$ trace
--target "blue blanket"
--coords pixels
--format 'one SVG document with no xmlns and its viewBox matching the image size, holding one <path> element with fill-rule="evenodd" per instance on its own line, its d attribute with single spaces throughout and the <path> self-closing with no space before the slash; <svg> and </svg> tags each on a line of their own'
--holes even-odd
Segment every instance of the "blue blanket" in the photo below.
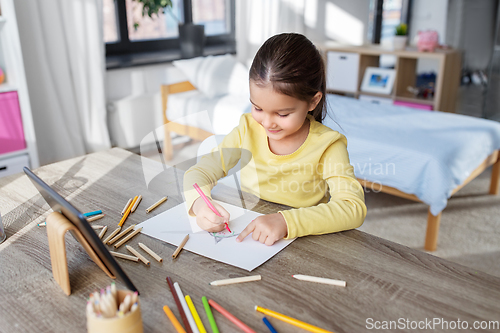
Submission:
<svg viewBox="0 0 500 333">
<path fill-rule="evenodd" d="M 443 112 L 418 110 L 406 107 L 389 105 L 378 105 L 356 99 L 334 95 L 327 95 L 328 114 L 323 124 L 347 136 L 350 160 L 355 170 L 356 177 L 395 188 L 403 192 L 417 196 L 421 201 L 429 205 L 432 214 L 437 215 L 445 208 L 453 190 L 467 179 L 472 172 L 492 153 L 500 148 L 500 124 L 494 121 Z"/>
</svg>

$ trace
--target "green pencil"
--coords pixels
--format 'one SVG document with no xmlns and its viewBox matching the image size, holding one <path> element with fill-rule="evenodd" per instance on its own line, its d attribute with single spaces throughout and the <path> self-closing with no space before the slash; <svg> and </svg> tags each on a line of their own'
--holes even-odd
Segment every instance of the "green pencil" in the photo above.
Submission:
<svg viewBox="0 0 500 333">
<path fill-rule="evenodd" d="M 202 302 L 204 306 L 209 322 L 213 333 L 219 333 L 219 331 L 214 318 L 209 304 L 206 297 L 204 295 L 202 298 Z"/>
</svg>

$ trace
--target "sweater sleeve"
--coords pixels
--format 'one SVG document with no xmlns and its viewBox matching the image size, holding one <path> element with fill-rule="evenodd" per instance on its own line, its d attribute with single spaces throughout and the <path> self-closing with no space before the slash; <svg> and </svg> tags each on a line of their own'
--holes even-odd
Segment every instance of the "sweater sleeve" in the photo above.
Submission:
<svg viewBox="0 0 500 333">
<path fill-rule="evenodd" d="M 361 185 L 354 176 L 353 168 L 350 164 L 346 144 L 344 140 L 337 140 L 325 151 L 319 167 L 322 169 L 323 179 L 328 186 L 330 197 L 329 202 L 316 205 L 312 207 L 293 209 L 280 212 L 286 220 L 288 231 L 287 239 L 309 235 L 313 235 L 337 232 L 356 228 L 362 225 L 366 214 L 366 207 L 364 201 L 364 193 Z"/>
<path fill-rule="evenodd" d="M 195 200 L 200 196 L 197 191 L 193 188 L 193 184 L 197 183 L 203 192 L 207 197 L 211 198 L 211 190 L 216 185 L 218 180 L 226 176 L 229 170 L 237 164 L 241 157 L 241 151 L 243 136 L 245 135 L 247 127 L 246 120 L 243 115 L 240 119 L 239 125 L 230 132 L 223 140 L 219 146 L 215 148 L 208 154 L 203 156 L 198 163 L 187 170 L 184 175 L 183 182 L 183 187 L 185 199 L 190 217 L 194 215 L 191 209 Z"/>
</svg>

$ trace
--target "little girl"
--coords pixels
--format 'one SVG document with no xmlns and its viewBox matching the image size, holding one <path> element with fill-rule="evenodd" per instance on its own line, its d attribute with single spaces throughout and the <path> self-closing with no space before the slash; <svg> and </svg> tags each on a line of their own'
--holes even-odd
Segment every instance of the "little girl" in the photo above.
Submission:
<svg viewBox="0 0 500 333">
<path fill-rule="evenodd" d="M 355 177 L 349 161 L 346 138 L 341 134 L 321 124 L 326 114 L 325 100 L 326 82 L 324 63 L 318 50 L 305 36 L 293 33 L 284 33 L 270 38 L 259 49 L 250 68 L 250 101 L 253 107 L 251 113 L 242 115 L 238 126 L 226 136 L 216 151 L 204 157 L 186 172 L 184 178 L 184 190 L 190 216 L 196 216 L 197 223 L 202 229 L 212 232 L 222 231 L 225 223 L 229 221 L 230 215 L 222 206 L 212 202 L 222 217 L 216 215 L 192 187 L 196 182 L 208 198 L 215 183 L 242 159 L 241 166 L 250 163 L 254 168 L 253 172 L 246 172 L 247 167 L 241 169 L 241 188 L 265 200 L 293 207 L 293 209 L 260 216 L 249 223 L 236 239 L 240 242 L 251 233 L 254 240 L 270 245 L 283 238 L 287 239 L 308 235 L 330 233 L 357 228 L 363 223 L 366 213 L 363 189 Z"/>
</svg>

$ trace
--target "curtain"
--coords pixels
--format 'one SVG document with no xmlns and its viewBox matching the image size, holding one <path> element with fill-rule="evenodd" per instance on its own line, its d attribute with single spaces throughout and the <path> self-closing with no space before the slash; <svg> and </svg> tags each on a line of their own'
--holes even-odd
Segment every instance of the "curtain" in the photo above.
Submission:
<svg viewBox="0 0 500 333">
<path fill-rule="evenodd" d="M 15 6 L 34 123 L 40 163 L 42 165 L 109 148 L 111 148 L 106 119 L 104 79 L 105 75 L 105 54 L 102 27 L 102 0 L 15 0 Z"/>
<path fill-rule="evenodd" d="M 319 47 L 329 40 L 355 45 L 360 45 L 368 42 L 367 38 L 370 9 L 370 1 L 365 0 L 236 0 L 236 35 L 238 60 L 249 67 L 259 47 L 271 36 L 285 32 L 294 32 L 303 34 Z"/>
<path fill-rule="evenodd" d="M 305 0 L 238 0 L 236 4 L 236 28 L 237 54 L 238 60 L 244 64 L 249 68 L 252 60 L 261 45 L 270 37 L 276 34 L 287 32 L 305 33 L 305 24 L 304 20 L 305 4 Z"/>
</svg>

